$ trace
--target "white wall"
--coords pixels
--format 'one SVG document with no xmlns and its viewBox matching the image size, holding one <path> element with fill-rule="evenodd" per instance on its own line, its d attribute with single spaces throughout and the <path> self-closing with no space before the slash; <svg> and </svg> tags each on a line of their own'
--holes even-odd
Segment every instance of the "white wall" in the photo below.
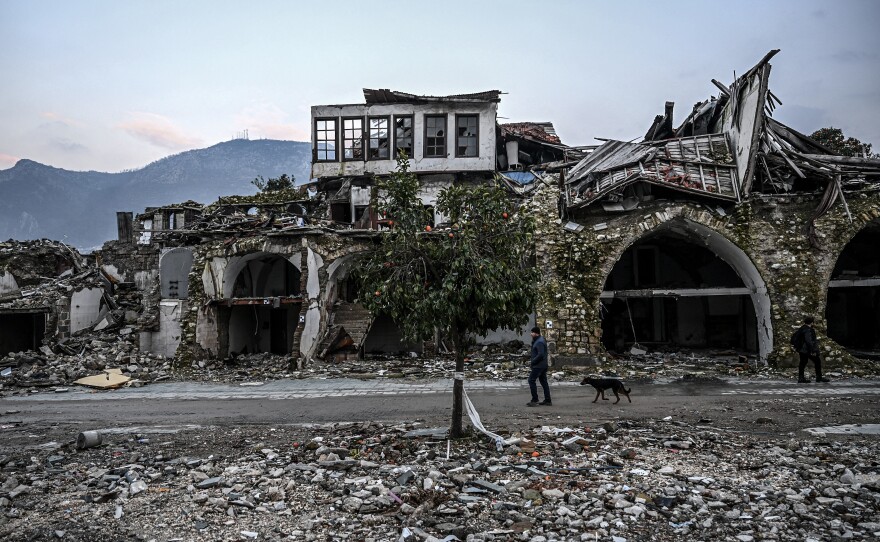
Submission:
<svg viewBox="0 0 880 542">
<path fill-rule="evenodd" d="M 167 358 L 171 358 L 175 356 L 181 337 L 180 317 L 186 312 L 186 302 L 182 300 L 171 300 L 167 299 L 161 301 L 159 305 L 159 331 L 153 332 L 146 332 L 141 335 L 142 342 L 140 350 L 162 355 Z M 144 334 L 149 334 L 148 344 L 143 344 Z"/>
<path fill-rule="evenodd" d="M 393 151 L 389 159 L 360 161 L 342 161 L 342 117 L 388 116 L 392 118 L 391 135 L 393 148 L 393 115 L 413 115 L 414 155 L 411 161 L 411 171 L 417 173 L 457 171 L 494 171 L 496 161 L 496 127 L 497 103 L 434 103 L 416 105 L 412 104 L 338 105 L 312 106 L 311 111 L 312 146 L 314 151 L 316 145 L 314 134 L 315 118 L 337 118 L 337 162 L 313 162 L 311 178 L 339 176 L 359 176 L 370 173 L 380 175 L 395 172 L 396 164 Z M 478 157 L 455 158 L 455 114 L 479 114 L 478 141 Z M 447 158 L 424 158 L 424 116 L 426 115 L 447 114 Z M 365 121 L 365 131 L 368 129 Z"/>
<path fill-rule="evenodd" d="M 4 271 L 0 270 L 0 295 L 10 293 L 14 293 L 19 291 L 19 287 L 13 275 Z"/>
<path fill-rule="evenodd" d="M 75 333 L 97 323 L 100 317 L 100 312 L 103 290 L 100 288 L 89 288 L 77 291 L 72 294 L 71 300 L 70 321 L 71 319 L 70 329 L 71 333 Z"/>
<path fill-rule="evenodd" d="M 192 266 L 193 254 L 191 248 L 173 248 L 175 249 L 165 250 L 160 256 L 159 266 L 160 278 L 161 297 L 165 299 L 173 298 L 184 299 L 188 298 L 188 276 Z M 175 283 L 177 287 L 175 291 L 174 287 Z"/>
</svg>

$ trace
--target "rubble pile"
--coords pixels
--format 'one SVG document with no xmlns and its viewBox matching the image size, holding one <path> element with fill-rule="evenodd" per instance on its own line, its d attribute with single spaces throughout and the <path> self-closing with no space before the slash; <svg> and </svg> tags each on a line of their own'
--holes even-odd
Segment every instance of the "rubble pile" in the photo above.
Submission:
<svg viewBox="0 0 880 542">
<path fill-rule="evenodd" d="M 69 295 L 76 290 L 105 287 L 106 281 L 94 267 L 75 274 L 69 269 L 56 278 L 45 280 L 36 285 L 24 287 L 13 295 L 0 296 L 0 308 L 7 309 L 16 309 L 36 307 L 46 307 L 53 306 L 60 299 Z"/>
<path fill-rule="evenodd" d="M 160 355 L 138 352 L 134 335 L 121 336 L 113 331 L 101 333 L 91 333 L 58 342 L 54 347 L 44 346 L 37 352 L 25 352 L 11 353 L 0 360 L 0 366 L 10 369 L 9 375 L 0 381 L 0 389 L 16 387 L 33 389 L 52 388 L 56 391 L 64 391 L 64 387 L 83 377 L 98 374 L 107 369 L 120 368 L 124 375 L 133 379 L 130 384 L 136 386 L 146 383 L 170 379 L 172 374 L 171 361 Z"/>
<path fill-rule="evenodd" d="M 609 422 L 593 427 L 540 426 L 506 433 L 503 449 L 483 437 L 446 441 L 443 430 L 427 429 L 417 423 L 391 424 L 364 423 L 268 428 L 206 428 L 169 434 L 107 433 L 102 446 L 79 450 L 70 444 L 49 443 L 27 449 L 4 449 L 0 458 L 0 537 L 6 541 L 57 538 L 64 540 L 137 539 L 440 541 L 519 540 L 537 542 L 572 540 L 815 540 L 869 540 L 880 535 L 880 443 L 875 439 L 829 441 L 824 435 L 789 439 L 745 434 L 707 426 L 659 420 Z"/>
<path fill-rule="evenodd" d="M 19 287 L 31 286 L 61 276 L 67 276 L 80 270 L 84 267 L 83 258 L 74 250 L 63 243 L 46 239 L 27 241 L 17 241 L 11 239 L 0 243 L 0 271 L 15 271 L 16 281 Z"/>
<path fill-rule="evenodd" d="M 454 362 L 451 355 L 435 356 L 377 356 L 358 361 L 304 364 L 285 356 L 264 353 L 237 356 L 226 360 L 197 360 L 184 370 L 175 366 L 174 361 L 157 354 L 139 352 L 133 334 L 123 335 L 110 331 L 85 335 L 59 342 L 52 348 L 45 346 L 38 352 L 12 353 L 0 359 L 0 368 L 12 371 L 0 380 L 0 395 L 5 389 L 28 393 L 72 385 L 75 380 L 113 368 L 121 368 L 122 374 L 133 379 L 130 385 L 138 386 L 160 381 L 247 382 L 285 379 L 327 378 L 382 379 L 449 379 Z M 557 380 L 578 380 L 587 373 L 620 377 L 629 382 L 661 383 L 676 382 L 718 382 L 734 380 L 764 380 L 796 377 L 796 369 L 777 369 L 729 355 L 656 353 L 640 356 L 608 356 L 596 365 L 551 368 L 551 376 Z M 506 351 L 500 347 L 469 353 L 465 363 L 469 378 L 484 380 L 519 381 L 527 376 L 528 350 Z M 847 366 L 828 372 L 830 378 L 876 378 L 875 369 L 870 362 L 861 365 Z"/>
</svg>

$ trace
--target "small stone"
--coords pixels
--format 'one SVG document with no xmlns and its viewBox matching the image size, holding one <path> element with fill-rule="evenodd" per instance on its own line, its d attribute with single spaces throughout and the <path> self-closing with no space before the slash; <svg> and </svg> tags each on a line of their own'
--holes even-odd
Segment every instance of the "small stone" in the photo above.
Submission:
<svg viewBox="0 0 880 542">
<path fill-rule="evenodd" d="M 223 479 L 222 477 L 215 477 L 213 478 L 209 478 L 198 483 L 196 486 L 199 489 L 203 489 L 212 488 L 222 483 Z"/>
</svg>

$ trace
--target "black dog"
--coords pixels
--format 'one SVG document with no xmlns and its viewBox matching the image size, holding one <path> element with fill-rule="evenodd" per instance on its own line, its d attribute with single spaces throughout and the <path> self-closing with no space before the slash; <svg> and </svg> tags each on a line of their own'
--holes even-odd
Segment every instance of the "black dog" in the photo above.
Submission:
<svg viewBox="0 0 880 542">
<path fill-rule="evenodd" d="M 580 385 L 591 385 L 598 391 L 593 403 L 596 403 L 601 394 L 602 400 L 608 400 L 604 395 L 605 390 L 611 390 L 617 399 L 614 404 L 617 404 L 620 400 L 619 392 L 625 395 L 631 404 L 631 400 L 629 396 L 631 389 L 626 389 L 622 381 L 614 378 L 600 378 L 586 377 L 581 381 Z"/>
</svg>

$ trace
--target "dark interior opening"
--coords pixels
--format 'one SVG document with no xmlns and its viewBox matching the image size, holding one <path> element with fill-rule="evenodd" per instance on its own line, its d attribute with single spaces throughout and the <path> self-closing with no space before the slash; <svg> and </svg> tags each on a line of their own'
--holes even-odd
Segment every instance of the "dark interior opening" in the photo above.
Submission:
<svg viewBox="0 0 880 542">
<path fill-rule="evenodd" d="M 277 299 L 272 298 L 297 296 L 300 292 L 301 274 L 295 266 L 283 257 L 274 254 L 249 260 L 236 278 L 233 289 L 233 298 L 268 298 L 265 304 L 252 304 L 234 305 L 223 310 L 228 310 L 228 319 L 227 348 L 230 355 L 237 354 L 269 353 L 283 355 L 291 353 L 301 303 L 287 303 L 279 304 Z"/>
<path fill-rule="evenodd" d="M 334 203 L 330 204 L 330 212 L 331 220 L 342 223 L 352 223 L 352 212 L 350 203 L 346 202 L 344 203 Z"/>
<path fill-rule="evenodd" d="M 389 316 L 383 314 L 376 317 L 372 324 L 369 332 L 364 341 L 364 352 L 367 354 L 388 354 L 392 353 L 401 354 L 407 352 L 413 352 L 422 353 L 422 348 L 421 343 L 415 344 L 411 344 L 404 341 L 402 333 L 396 322 Z"/>
<path fill-rule="evenodd" d="M 840 255 L 833 271 L 828 291 L 826 307 L 826 317 L 828 336 L 841 345 L 852 350 L 876 353 L 880 351 L 880 224 L 871 223 L 856 235 L 846 246 Z"/>
<path fill-rule="evenodd" d="M 21 313 L 0 313 L 0 357 L 13 352 L 18 352 L 38 349 L 41 345 L 45 332 L 45 313 L 39 312 L 25 312 Z"/>
<path fill-rule="evenodd" d="M 654 349 L 729 349 L 749 353 L 757 353 L 757 318 L 751 296 L 726 290 L 744 288 L 744 283 L 733 268 L 712 251 L 700 243 L 700 238 L 691 232 L 669 229 L 645 237 L 626 250 L 607 277 L 605 292 L 617 291 L 617 297 L 603 297 L 602 343 L 610 351 L 624 352 L 635 343 Z M 688 290 L 677 295 L 673 290 Z M 662 293 L 653 290 L 668 290 Z"/>
</svg>

